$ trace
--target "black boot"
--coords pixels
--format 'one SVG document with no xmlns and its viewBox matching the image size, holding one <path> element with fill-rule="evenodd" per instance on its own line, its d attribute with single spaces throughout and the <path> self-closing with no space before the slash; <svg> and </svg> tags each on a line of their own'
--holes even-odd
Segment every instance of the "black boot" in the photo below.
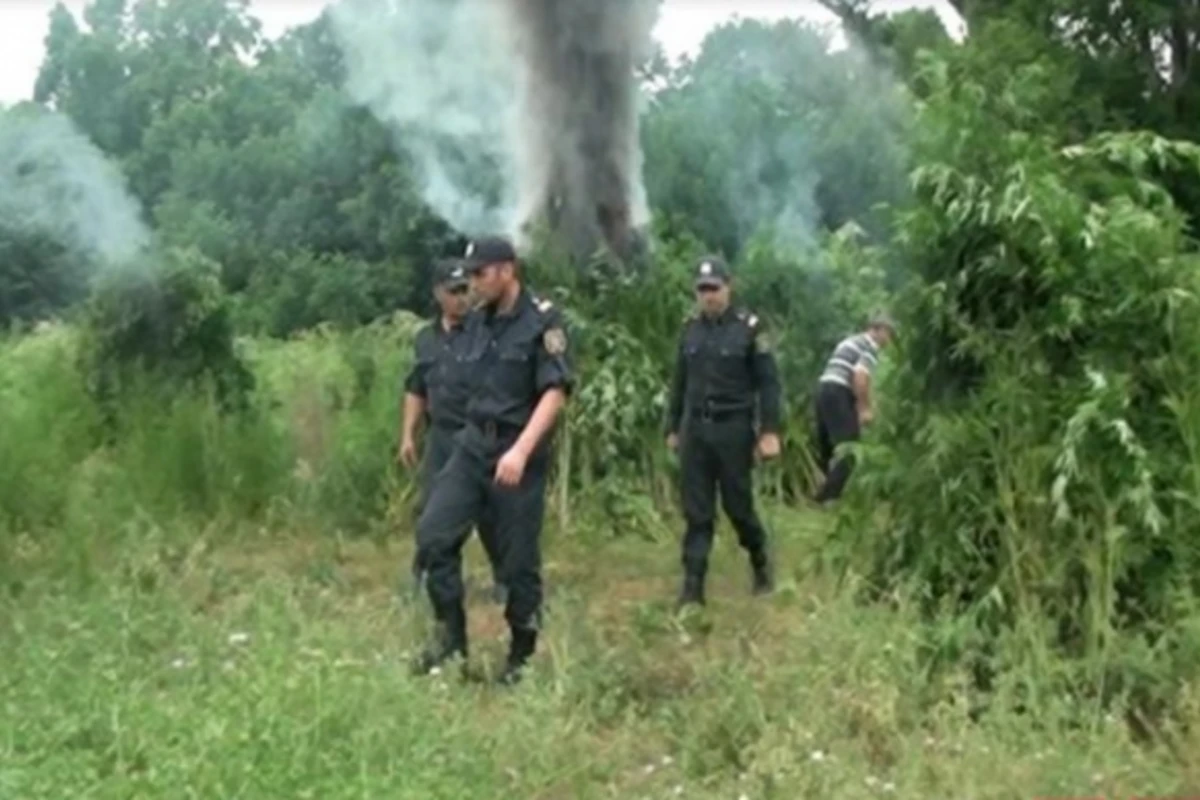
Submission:
<svg viewBox="0 0 1200 800">
<path fill-rule="evenodd" d="M 536 649 L 537 631 L 527 629 L 513 629 L 509 652 L 504 669 L 496 681 L 501 685 L 511 686 L 520 682 L 524 669 Z"/>
<path fill-rule="evenodd" d="M 465 611 L 460 607 L 447 613 L 439 623 L 436 640 L 421 653 L 413 667 L 414 674 L 426 675 L 441 667 L 445 662 L 457 656 L 465 660 L 467 656 L 467 644 Z"/>
<path fill-rule="evenodd" d="M 751 558 L 752 576 L 752 592 L 756 595 L 762 595 L 769 594 L 773 588 L 773 573 L 771 560 L 765 550 L 752 554 Z"/>
<path fill-rule="evenodd" d="M 683 583 L 677 603 L 678 609 L 690 604 L 705 605 L 704 588 L 704 574 L 689 572 L 685 574 Z"/>
</svg>

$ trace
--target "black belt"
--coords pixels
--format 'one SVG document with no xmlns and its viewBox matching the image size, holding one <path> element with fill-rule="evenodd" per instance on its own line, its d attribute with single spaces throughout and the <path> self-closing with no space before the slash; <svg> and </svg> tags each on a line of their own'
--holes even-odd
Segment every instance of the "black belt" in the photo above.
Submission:
<svg viewBox="0 0 1200 800">
<path fill-rule="evenodd" d="M 707 408 L 693 408 L 689 410 L 688 416 L 692 419 L 703 422 L 720 422 L 743 418 L 749 418 L 753 416 L 753 409 L 749 408 L 717 409 Z"/>
<path fill-rule="evenodd" d="M 501 440 L 518 437 L 523 429 L 523 426 L 492 420 L 473 420 L 469 423 L 488 439 Z"/>
</svg>

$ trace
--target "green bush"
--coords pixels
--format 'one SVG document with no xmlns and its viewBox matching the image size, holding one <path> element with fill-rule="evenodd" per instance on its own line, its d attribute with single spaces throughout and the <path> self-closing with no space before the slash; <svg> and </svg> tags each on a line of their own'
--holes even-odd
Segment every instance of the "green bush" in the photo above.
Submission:
<svg viewBox="0 0 1200 800">
<path fill-rule="evenodd" d="M 86 259 L 49 235 L 36 232 L 13 230 L 4 220 L 0 220 L 0 326 L 48 319 L 59 315 L 86 296 L 87 272 L 91 267 Z"/>
<path fill-rule="evenodd" d="M 82 366 L 91 389 L 100 402 L 111 408 L 126 388 L 147 381 L 154 381 L 165 397 L 210 385 L 223 406 L 242 406 L 253 387 L 252 377 L 236 351 L 229 303 L 220 282 L 220 266 L 193 251 L 171 249 L 162 253 L 156 261 L 137 264 L 102 276 L 84 310 Z"/>
<path fill-rule="evenodd" d="M 413 281 L 412 269 L 404 262 L 371 263 L 341 255 L 316 255 L 304 252 L 278 253 L 256 270 L 247 291 L 239 298 L 241 319 L 245 329 L 273 336 L 281 337 L 325 323 L 348 329 L 379 319 L 399 309 L 410 297 Z"/>
<path fill-rule="evenodd" d="M 967 641 L 943 642 L 943 655 L 966 652 L 993 667 L 1023 663 L 1035 703 L 1064 676 L 1049 674 L 1049 651 L 1080 657 L 1066 680 L 1076 689 L 1107 694 L 1141 690 L 1146 662 L 1132 666 L 1130 656 L 1151 649 L 1188 652 L 1173 624 L 1189 611 L 1179 599 L 1196 596 L 1198 568 L 1196 410 L 1200 401 L 1200 328 L 1196 320 L 1200 260 L 1183 234 L 1184 218 L 1153 179 L 1158 165 L 1200 164 L 1197 147 L 1139 134 L 1103 136 L 1069 148 L 1005 123 L 1042 87 L 1037 65 L 1013 71 L 1010 84 L 963 121 L 965 76 L 943 80 L 925 111 L 929 158 L 913 177 L 920 203 L 899 219 L 900 245 L 915 274 L 901 305 L 901 349 L 878 429 L 861 451 L 865 462 L 851 484 L 858 512 L 843 518 L 841 541 L 874 565 L 871 577 L 879 591 L 916 590 L 930 611 L 941 608 L 969 620 Z"/>
</svg>

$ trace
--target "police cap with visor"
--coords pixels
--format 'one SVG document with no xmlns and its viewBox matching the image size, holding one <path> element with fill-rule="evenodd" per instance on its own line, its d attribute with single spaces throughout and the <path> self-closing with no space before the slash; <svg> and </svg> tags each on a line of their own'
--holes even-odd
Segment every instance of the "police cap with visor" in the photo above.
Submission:
<svg viewBox="0 0 1200 800">
<path fill-rule="evenodd" d="M 488 236 L 473 241 L 468 244 L 464 256 L 464 264 L 468 274 L 473 274 L 487 266 L 500 263 L 517 261 L 517 255 L 511 243 L 506 238 L 495 236 Z"/>
</svg>

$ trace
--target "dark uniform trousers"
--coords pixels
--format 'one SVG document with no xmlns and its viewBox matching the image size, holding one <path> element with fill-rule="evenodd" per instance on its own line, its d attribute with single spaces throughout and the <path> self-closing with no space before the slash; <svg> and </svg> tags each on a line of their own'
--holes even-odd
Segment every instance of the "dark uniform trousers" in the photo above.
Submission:
<svg viewBox="0 0 1200 800">
<path fill-rule="evenodd" d="M 485 513 L 490 516 L 499 581 L 508 587 L 505 617 L 513 630 L 536 630 L 539 624 L 543 594 L 539 540 L 541 534 L 549 456 L 544 448 L 538 448 L 527 462 L 521 482 L 515 487 L 500 486 L 494 479 L 497 461 L 519 437 L 520 429 L 484 431 L 470 422 L 460 434 L 461 446 L 455 448 L 436 481 L 418 524 L 418 543 L 428 570 L 428 592 L 438 620 L 461 625 L 464 594 L 460 554 L 472 527 Z"/>
<path fill-rule="evenodd" d="M 417 509 L 418 522 L 428 504 L 436 476 L 447 465 L 455 447 L 455 437 L 462 428 L 458 425 L 435 421 L 428 427 L 423 455 L 421 482 L 421 493 Z M 494 528 L 489 514 L 483 513 L 478 520 L 478 528 L 481 541 L 498 582 L 500 562 Z M 427 571 L 428 565 L 423 562 L 423 551 L 418 542 L 418 546 L 414 555 L 414 572 L 419 574 Z"/>
<path fill-rule="evenodd" d="M 686 598 L 699 600 L 715 531 L 716 495 L 719 488 L 722 505 L 754 569 L 756 587 L 766 588 L 768 561 L 766 532 L 754 508 L 753 491 L 754 452 L 759 432 L 777 432 L 780 420 L 780 393 L 775 361 L 756 315 L 729 307 L 718 316 L 693 315 L 686 324 L 680 340 L 670 394 L 667 431 L 679 433 L 682 503 L 686 522 L 682 550 Z"/>
<path fill-rule="evenodd" d="M 860 436 L 860 426 L 855 396 L 848 386 L 823 381 L 818 388 L 816 402 L 818 458 L 820 466 L 826 477 L 815 498 L 818 503 L 840 498 L 853 468 L 853 458 L 849 453 L 834 462 L 835 449 L 843 443 L 858 440 Z"/>
<path fill-rule="evenodd" d="M 496 546 L 499 580 L 507 589 L 505 615 L 511 631 L 510 651 L 501 683 L 519 680 L 520 671 L 536 648 L 543 595 L 540 545 L 548 467 L 553 445 L 549 435 L 533 449 L 518 486 L 504 487 L 494 481 L 499 460 L 517 441 L 547 391 L 558 390 L 568 395 L 572 382 L 563 323 L 552 305 L 521 289 L 515 303 L 506 311 L 484 306 L 471 312 L 466 319 L 463 361 L 473 376 L 466 426 L 457 436 L 448 463 L 438 472 L 417 527 L 418 546 L 428 567 L 426 589 L 441 630 L 437 642 L 424 652 L 417 667 L 424 673 L 456 654 L 466 655 L 468 649 L 460 552 L 472 526 L 488 514 Z"/>
<path fill-rule="evenodd" d="M 738 536 L 739 544 L 749 553 L 752 564 L 757 568 L 766 562 L 766 532 L 754 508 L 752 474 L 756 436 L 751 413 L 746 411 L 709 415 L 692 412 L 685 417 L 680 436 L 680 456 L 682 472 L 682 501 L 687 525 L 683 545 L 683 565 L 687 574 L 704 577 L 714 536 L 716 509 L 716 493 L 719 486 L 722 505 Z"/>
</svg>

